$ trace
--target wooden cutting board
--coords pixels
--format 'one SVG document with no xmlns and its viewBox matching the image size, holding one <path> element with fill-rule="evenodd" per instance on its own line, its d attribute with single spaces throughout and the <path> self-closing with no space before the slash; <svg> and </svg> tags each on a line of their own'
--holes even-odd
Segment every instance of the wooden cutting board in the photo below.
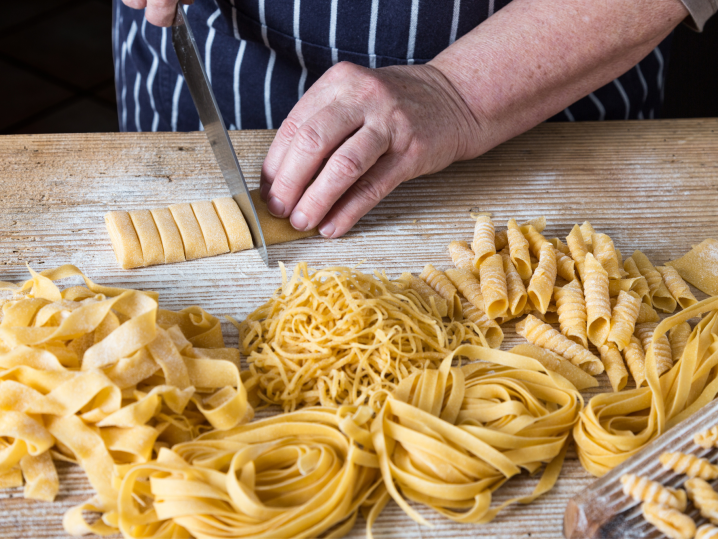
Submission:
<svg viewBox="0 0 718 539">
<path fill-rule="evenodd" d="M 27 278 L 26 262 L 38 271 L 71 262 L 97 282 L 159 291 L 162 307 L 176 309 L 196 304 L 216 315 L 228 314 L 241 319 L 266 300 L 280 283 L 279 260 L 290 266 L 304 259 L 313 267 L 362 264 L 363 270 L 384 269 L 393 277 L 404 271 L 419 272 L 427 262 L 443 268 L 451 263 L 445 246 L 453 239 L 472 239 L 471 211 L 492 211 L 494 222 L 502 228 L 511 216 L 520 221 L 543 214 L 548 218 L 547 237 L 565 237 L 574 223 L 590 220 L 598 231 L 608 233 L 625 255 L 639 248 L 657 264 L 679 256 L 708 236 L 718 237 L 718 121 L 702 120 L 544 124 L 475 160 L 455 164 L 439 174 L 417 179 L 399 187 L 341 240 L 314 238 L 268 248 L 272 268 L 267 269 L 254 251 L 136 270 L 122 270 L 115 260 L 102 218 L 106 211 L 144 209 L 229 195 L 203 133 L 45 135 L 0 137 L 0 280 L 19 281 Z M 435 527 L 419 527 L 390 502 L 374 528 L 375 537 L 438 537 L 560 538 L 566 502 L 594 479 L 582 469 L 572 449 L 555 489 L 532 504 L 508 508 L 487 526 L 457 525 L 424 508 L 418 509 Z M 61 522 L 64 511 L 92 494 L 80 468 L 60 464 L 61 490 L 55 504 L 24 500 L 21 489 L 0 491 L 0 537 L 65 537 Z M 262 160 L 273 137 L 273 131 L 244 131 L 231 134 L 250 188 L 257 187 Z M 523 476 L 511 481 L 496 494 L 495 502 L 531 492 L 539 478 Z M 224 323 L 226 343 L 237 345 L 236 329 Z M 521 341 L 508 327 L 504 348 Z M 350 537 L 365 537 L 361 517 Z M 611 389 L 603 374 L 600 387 L 584 396 Z"/>
</svg>

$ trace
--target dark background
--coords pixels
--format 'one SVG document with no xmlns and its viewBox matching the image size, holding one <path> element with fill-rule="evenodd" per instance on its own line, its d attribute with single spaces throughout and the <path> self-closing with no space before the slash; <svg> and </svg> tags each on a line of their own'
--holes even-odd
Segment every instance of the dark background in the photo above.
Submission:
<svg viewBox="0 0 718 539">
<path fill-rule="evenodd" d="M 15 0 L 3 2 L 0 24 L 0 134 L 83 132 L 109 132 L 118 130 L 111 42 L 112 9 L 110 0 Z M 702 34 L 695 33 L 683 25 L 676 30 L 671 57 L 668 66 L 663 117 L 674 118 L 703 117 L 718 117 L 718 15 L 710 20 Z"/>
</svg>

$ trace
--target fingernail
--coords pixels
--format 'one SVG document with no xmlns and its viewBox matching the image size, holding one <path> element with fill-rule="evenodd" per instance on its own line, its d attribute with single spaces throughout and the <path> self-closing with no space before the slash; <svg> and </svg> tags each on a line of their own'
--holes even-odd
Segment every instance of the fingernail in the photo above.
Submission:
<svg viewBox="0 0 718 539">
<path fill-rule="evenodd" d="M 305 231 L 308 227 L 308 219 L 304 213 L 300 211 L 296 211 L 292 213 L 290 220 L 291 223 L 294 228 L 299 231 Z"/>
<path fill-rule="evenodd" d="M 266 183 L 263 183 L 260 187 L 260 195 L 262 199 L 266 201 L 267 200 L 267 196 L 271 187 L 271 185 Z"/>
<path fill-rule="evenodd" d="M 267 206 L 270 213 L 277 217 L 284 217 L 285 207 L 282 201 L 275 197 L 271 197 L 268 202 Z"/>
<path fill-rule="evenodd" d="M 334 234 L 335 230 L 335 225 L 331 222 L 325 224 L 320 228 L 319 229 L 320 234 L 325 237 L 329 238 Z"/>
</svg>

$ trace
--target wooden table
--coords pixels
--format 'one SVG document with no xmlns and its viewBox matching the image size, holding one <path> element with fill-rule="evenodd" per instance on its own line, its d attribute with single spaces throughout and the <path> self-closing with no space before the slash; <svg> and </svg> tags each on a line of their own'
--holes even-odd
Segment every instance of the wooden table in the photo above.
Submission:
<svg viewBox="0 0 718 539">
<path fill-rule="evenodd" d="M 625 255 L 639 247 L 657 264 L 678 256 L 706 237 L 718 237 L 718 120 L 684 120 L 543 125 L 475 160 L 456 164 L 436 175 L 403 184 L 341 240 L 310 239 L 269 247 L 271 268 L 266 268 L 254 250 L 172 265 L 125 271 L 116 263 L 102 218 L 106 211 L 144 209 L 228 195 L 204 134 L 103 134 L 0 137 L 0 280 L 21 281 L 27 277 L 26 261 L 37 271 L 72 262 L 97 282 L 159 291 L 161 306 L 176 309 L 196 304 L 217 315 L 229 314 L 241 319 L 268 298 L 280 282 L 279 260 L 290 266 L 303 259 L 314 267 L 361 264 L 365 270 L 384 269 L 392 276 L 404 271 L 419 272 L 427 262 L 443 268 L 451 263 L 445 246 L 453 239 L 471 239 L 473 224 L 470 211 L 490 211 L 497 226 L 504 226 L 508 218 L 526 219 L 543 214 L 548 217 L 547 237 L 565 237 L 574 223 L 590 220 L 597 230 L 608 233 Z M 390 502 L 375 527 L 375 537 L 454 537 L 559 538 L 566 501 L 592 481 L 571 451 L 555 489 L 529 506 L 511 506 L 486 526 L 456 525 L 425 508 L 418 509 L 435 527 L 419 527 Z M 64 537 L 61 521 L 65 509 L 91 496 L 91 490 L 79 467 L 60 464 L 61 490 L 55 504 L 24 500 L 21 489 L 0 492 L 0 537 Z M 268 130 L 231 133 L 251 189 L 257 186 L 261 163 L 274 134 Z M 523 475 L 496 492 L 495 501 L 530 493 L 539 478 Z M 225 323 L 225 337 L 229 345 L 237 345 L 236 329 Z M 508 328 L 504 349 L 520 340 Z M 361 518 L 350 537 L 364 537 Z M 602 374 L 600 391 L 610 388 Z"/>
</svg>

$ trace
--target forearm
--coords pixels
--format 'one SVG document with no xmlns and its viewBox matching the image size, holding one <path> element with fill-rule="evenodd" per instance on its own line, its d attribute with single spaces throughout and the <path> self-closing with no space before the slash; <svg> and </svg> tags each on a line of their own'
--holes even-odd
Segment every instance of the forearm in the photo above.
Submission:
<svg viewBox="0 0 718 539">
<path fill-rule="evenodd" d="M 467 143 L 460 155 L 464 158 L 471 158 L 527 130 L 564 109 L 577 100 L 621 75 L 642 59 L 686 17 L 688 12 L 679 0 L 581 0 L 515 0 L 441 53 L 429 64 L 442 72 L 466 103 L 480 126 L 481 140 Z"/>
</svg>

